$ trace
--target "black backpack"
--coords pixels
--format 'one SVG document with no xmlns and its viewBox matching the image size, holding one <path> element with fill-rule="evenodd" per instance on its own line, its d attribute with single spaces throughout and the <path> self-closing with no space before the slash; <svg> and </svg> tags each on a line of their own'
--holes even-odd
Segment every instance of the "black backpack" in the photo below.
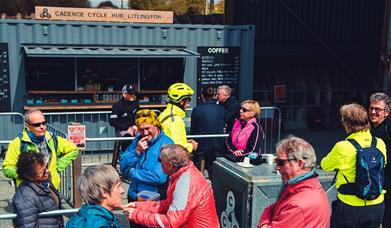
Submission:
<svg viewBox="0 0 391 228">
<path fill-rule="evenodd" d="M 378 198 L 382 191 L 384 183 L 384 167 L 385 159 L 383 154 L 376 146 L 377 140 L 374 136 L 372 139 L 371 146 L 367 148 L 363 148 L 358 144 L 356 140 L 352 139 L 346 139 L 357 149 L 356 160 L 356 170 L 355 183 L 350 183 L 344 175 L 343 175 L 347 183 L 342 185 L 338 188 L 338 192 L 343 193 L 341 194 L 355 195 L 359 198 L 365 200 L 372 200 Z"/>
</svg>

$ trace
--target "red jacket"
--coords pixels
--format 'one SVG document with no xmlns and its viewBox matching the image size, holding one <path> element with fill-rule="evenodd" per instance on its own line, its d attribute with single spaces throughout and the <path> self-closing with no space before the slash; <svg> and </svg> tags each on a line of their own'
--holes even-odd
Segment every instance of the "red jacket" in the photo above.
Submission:
<svg viewBox="0 0 391 228">
<path fill-rule="evenodd" d="M 136 202 L 136 209 L 132 216 L 132 220 L 140 224 L 148 226 L 171 227 L 195 227 L 216 228 L 220 227 L 219 221 L 216 210 L 213 192 L 211 187 L 202 174 L 194 165 L 190 160 L 189 163 L 186 167 L 182 167 L 180 170 L 170 177 L 170 182 L 167 193 L 167 197 L 165 200 L 157 202 L 150 201 L 142 202 Z"/>
<path fill-rule="evenodd" d="M 289 227 L 322 228 L 329 228 L 330 212 L 327 196 L 320 183 L 317 177 L 311 177 L 313 178 L 306 179 L 294 184 L 287 184 L 280 197 L 276 202 L 265 209 L 258 224 L 259 227 L 264 224 L 269 225 L 265 227 L 277 228 L 278 227 L 284 228 Z"/>
</svg>

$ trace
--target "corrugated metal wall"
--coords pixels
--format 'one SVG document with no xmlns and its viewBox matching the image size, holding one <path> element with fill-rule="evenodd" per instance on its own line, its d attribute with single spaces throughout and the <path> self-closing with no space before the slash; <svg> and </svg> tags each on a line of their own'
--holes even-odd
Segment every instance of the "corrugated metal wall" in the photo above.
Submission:
<svg viewBox="0 0 391 228">
<path fill-rule="evenodd" d="M 26 90 L 24 75 L 24 55 L 21 47 L 23 44 L 74 45 L 111 45 L 115 46 L 119 45 L 130 46 L 181 46 L 193 51 L 197 51 L 198 46 L 234 47 L 238 45 L 241 49 L 240 97 L 245 98 L 251 98 L 253 67 L 254 45 L 254 26 L 247 25 L 239 26 L 205 25 L 192 25 L 174 24 L 170 25 L 148 24 L 109 23 L 81 22 L 46 21 L 10 20 L 0 20 L 0 42 L 7 42 L 9 46 L 9 56 L 11 84 L 11 92 L 12 110 L 16 111 L 20 111 L 23 103 L 23 94 Z M 195 87 L 196 85 L 196 68 L 197 58 L 187 58 L 186 63 L 184 77 L 184 81 Z"/>
<path fill-rule="evenodd" d="M 232 24 L 256 24 L 256 42 L 260 47 L 273 48 L 323 48 L 323 46 L 319 41 L 320 39 L 332 47 L 341 48 L 361 48 L 365 47 L 376 48 L 379 44 L 383 20 L 384 1 L 380 0 L 329 0 L 325 1 L 319 0 L 227 0 L 227 7 L 233 7 L 233 15 L 225 15 L 226 18 L 231 17 Z"/>
</svg>

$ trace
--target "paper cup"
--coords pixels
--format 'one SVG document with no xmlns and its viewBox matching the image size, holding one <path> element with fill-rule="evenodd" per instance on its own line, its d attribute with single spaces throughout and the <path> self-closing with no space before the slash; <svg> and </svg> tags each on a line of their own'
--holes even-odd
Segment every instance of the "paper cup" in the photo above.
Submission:
<svg viewBox="0 0 391 228">
<path fill-rule="evenodd" d="M 250 165 L 250 158 L 248 157 L 244 157 L 243 164 L 246 165 Z"/>
<path fill-rule="evenodd" d="M 267 164 L 273 164 L 274 162 L 274 155 L 272 154 L 264 154 L 263 156 L 266 158 Z"/>
</svg>

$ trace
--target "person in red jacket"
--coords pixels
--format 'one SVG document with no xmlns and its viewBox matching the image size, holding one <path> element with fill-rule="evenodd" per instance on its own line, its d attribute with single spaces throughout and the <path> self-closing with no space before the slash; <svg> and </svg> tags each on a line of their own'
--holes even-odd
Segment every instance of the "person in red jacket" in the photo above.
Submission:
<svg viewBox="0 0 391 228">
<path fill-rule="evenodd" d="M 284 139 L 277 144 L 277 156 L 275 160 L 276 165 L 276 169 L 281 175 L 284 185 L 277 202 L 266 208 L 263 213 L 258 224 L 258 228 L 263 228 L 270 227 L 275 228 L 279 227 L 283 228 L 288 227 L 327 228 L 329 227 L 330 210 L 327 196 L 318 179 L 318 175 L 313 170 L 316 163 L 316 156 L 313 147 L 303 139 L 297 137 L 291 136 Z"/>
<path fill-rule="evenodd" d="M 182 145 L 163 145 L 159 158 L 162 164 L 163 170 L 170 178 L 169 186 L 167 192 L 167 199 L 160 201 L 131 202 L 123 207 L 124 212 L 131 221 L 142 225 L 156 227 L 187 227 L 216 228 L 220 227 L 215 205 L 215 201 L 212 189 L 202 174 L 189 159 L 187 150 Z"/>
</svg>

